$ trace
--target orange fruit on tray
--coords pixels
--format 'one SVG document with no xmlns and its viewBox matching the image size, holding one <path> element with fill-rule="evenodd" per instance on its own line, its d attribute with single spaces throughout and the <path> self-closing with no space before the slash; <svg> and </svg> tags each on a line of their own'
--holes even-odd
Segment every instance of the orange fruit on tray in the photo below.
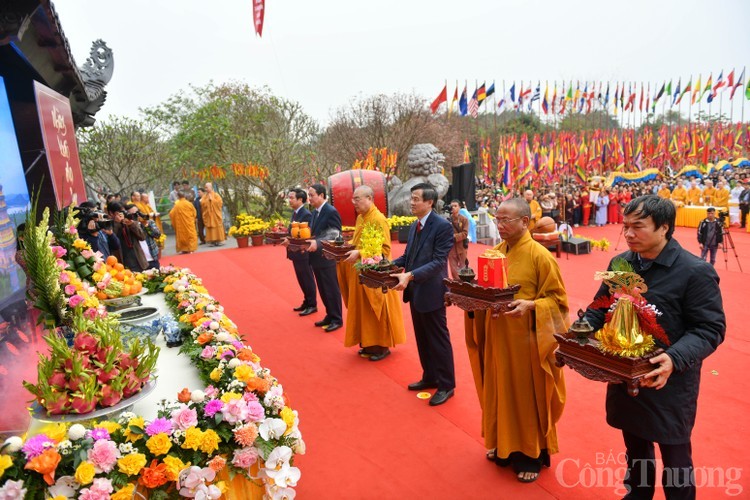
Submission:
<svg viewBox="0 0 750 500">
<path fill-rule="evenodd" d="M 105 261 L 108 266 L 113 266 L 118 263 L 118 260 L 116 256 L 112 255 L 111 255 L 107 257 L 106 261 Z"/>
<path fill-rule="evenodd" d="M 124 271 L 125 268 L 123 264 L 119 263 L 116 263 L 114 266 L 117 271 Z"/>
<path fill-rule="evenodd" d="M 96 297 L 99 299 L 107 299 L 107 297 L 108 297 L 106 293 L 100 291 L 96 293 Z"/>
<path fill-rule="evenodd" d="M 129 285 L 124 285 L 122 291 L 122 296 L 127 296 L 131 294 L 131 290 Z"/>
</svg>

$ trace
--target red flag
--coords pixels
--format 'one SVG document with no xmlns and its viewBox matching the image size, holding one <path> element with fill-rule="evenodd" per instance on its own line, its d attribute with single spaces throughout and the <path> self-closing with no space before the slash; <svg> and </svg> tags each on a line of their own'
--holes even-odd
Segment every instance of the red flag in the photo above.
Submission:
<svg viewBox="0 0 750 500">
<path fill-rule="evenodd" d="M 264 20 L 264 6 L 265 0 L 253 0 L 253 15 L 254 21 L 255 31 L 258 36 L 262 37 L 263 24 Z"/>
<path fill-rule="evenodd" d="M 447 102 L 447 83 L 435 100 L 431 103 L 430 107 L 432 114 L 436 114 L 437 110 L 442 103 Z"/>
</svg>

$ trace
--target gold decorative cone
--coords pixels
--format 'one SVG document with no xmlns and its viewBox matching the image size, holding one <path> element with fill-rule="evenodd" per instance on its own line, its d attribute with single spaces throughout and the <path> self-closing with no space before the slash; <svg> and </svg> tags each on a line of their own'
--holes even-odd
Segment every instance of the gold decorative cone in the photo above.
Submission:
<svg viewBox="0 0 750 500">
<path fill-rule="evenodd" d="M 638 322 L 637 313 L 633 304 L 628 297 L 620 297 L 617 301 L 610 321 L 604 325 L 602 329 L 597 332 L 595 336 L 601 343 L 601 349 L 612 354 L 624 357 L 639 357 L 651 351 L 655 346 L 652 336 L 642 332 Z"/>
</svg>

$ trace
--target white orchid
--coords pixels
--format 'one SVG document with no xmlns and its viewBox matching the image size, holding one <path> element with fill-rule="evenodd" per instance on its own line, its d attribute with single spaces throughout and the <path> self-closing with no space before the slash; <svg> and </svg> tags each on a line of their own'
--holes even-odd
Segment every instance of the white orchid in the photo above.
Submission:
<svg viewBox="0 0 750 500">
<path fill-rule="evenodd" d="M 49 487 L 47 491 L 49 498 L 55 498 L 59 497 L 70 498 L 75 498 L 77 489 L 79 485 L 73 476 L 60 476 L 56 481 L 54 485 Z"/>
<path fill-rule="evenodd" d="M 267 470 L 274 470 L 289 466 L 289 463 L 292 457 L 292 451 L 290 447 L 286 446 L 281 446 L 273 449 L 266 461 L 265 466 Z"/>
<path fill-rule="evenodd" d="M 296 486 L 297 482 L 300 478 L 301 474 L 298 468 L 286 465 L 277 470 L 266 470 L 265 472 L 267 476 L 273 480 L 276 486 L 284 488 L 290 486 Z"/>
<path fill-rule="evenodd" d="M 269 497 L 273 500 L 293 500 L 296 496 L 296 491 L 291 488 L 286 488 L 272 487 L 270 492 L 266 491 L 269 493 Z"/>
<path fill-rule="evenodd" d="M 259 433 L 263 439 L 267 441 L 271 439 L 278 439 L 282 437 L 287 428 L 287 426 L 284 420 L 275 418 L 268 418 L 263 420 L 259 427 Z M 287 447 L 280 447 L 283 448 L 287 448 L 291 454 L 291 449 Z M 278 449 L 277 447 L 274 452 Z M 269 459 L 270 461 L 270 454 Z"/>
</svg>

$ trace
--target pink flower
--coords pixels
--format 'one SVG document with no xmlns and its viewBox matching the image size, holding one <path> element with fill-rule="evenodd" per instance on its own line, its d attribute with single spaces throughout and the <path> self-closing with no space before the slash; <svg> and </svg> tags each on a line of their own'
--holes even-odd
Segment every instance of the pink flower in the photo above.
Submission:
<svg viewBox="0 0 750 500">
<path fill-rule="evenodd" d="M 251 402 L 247 403 L 247 421 L 252 422 L 257 422 L 263 420 L 265 417 L 265 411 L 263 407 L 260 403 L 256 401 Z"/>
<path fill-rule="evenodd" d="M 215 398 L 219 393 L 218 389 L 211 385 L 210 385 L 205 388 L 205 393 L 208 398 Z"/>
<path fill-rule="evenodd" d="M 206 487 L 205 483 L 213 481 L 217 473 L 208 467 L 202 469 L 196 466 L 192 466 L 181 473 L 176 487 L 180 488 L 179 492 L 181 496 L 195 498 L 202 498 L 206 499 L 213 498 L 219 498 L 221 494 L 218 488 L 212 487 L 216 489 L 211 491 L 212 495 L 208 495 L 210 489 Z"/>
<path fill-rule="evenodd" d="M 72 295 L 76 293 L 76 287 L 72 285 L 66 285 L 64 289 L 65 294 L 68 295 Z"/>
<path fill-rule="evenodd" d="M 84 298 L 79 295 L 74 295 L 69 298 L 69 306 L 73 308 L 77 307 L 79 305 L 83 302 L 84 302 Z"/>
<path fill-rule="evenodd" d="M 68 263 L 61 259 L 57 259 L 56 264 L 58 267 L 64 270 L 68 268 L 69 267 Z"/>
<path fill-rule="evenodd" d="M 85 317 L 90 320 L 95 320 L 98 315 L 98 313 L 97 309 L 93 308 L 87 308 L 84 312 L 84 317 Z"/>
<path fill-rule="evenodd" d="M 382 256 L 381 255 L 377 255 L 373 257 L 374 262 L 377 263 L 381 262 L 382 258 Z"/>
<path fill-rule="evenodd" d="M 93 446 L 88 452 L 88 460 L 94 464 L 97 473 L 103 472 L 108 473 L 112 471 L 115 465 L 117 460 L 121 455 L 115 443 L 109 440 L 100 440 L 95 442 Z"/>
<path fill-rule="evenodd" d="M 64 247 L 60 246 L 52 246 L 51 249 L 53 252 L 56 258 L 60 258 L 66 255 L 67 251 Z"/>
<path fill-rule="evenodd" d="M 184 431 L 191 427 L 196 426 L 198 422 L 196 410 L 190 408 L 186 405 L 181 405 L 181 408 L 173 411 L 171 415 L 171 419 L 174 426 L 179 429 Z"/>
<path fill-rule="evenodd" d="M 59 280 L 61 284 L 66 284 L 70 283 L 70 276 L 65 272 L 61 273 L 60 274 Z"/>
<path fill-rule="evenodd" d="M 81 251 L 81 255 L 83 258 L 88 259 L 94 257 L 94 253 L 93 251 L 88 249 L 85 249 Z"/>
<path fill-rule="evenodd" d="M 206 346 L 201 353 L 200 357 L 204 359 L 210 359 L 214 357 L 215 353 L 215 348 L 211 346 Z"/>
<path fill-rule="evenodd" d="M 247 402 L 249 403 L 253 402 L 257 402 L 260 400 L 259 399 L 255 393 L 251 392 L 245 392 L 243 395 L 243 399 Z"/>
<path fill-rule="evenodd" d="M 217 413 L 223 409 L 223 403 L 219 400 L 213 399 L 208 402 L 204 408 L 204 414 L 209 417 L 213 417 Z"/>
<path fill-rule="evenodd" d="M 78 234 L 77 228 L 74 226 L 70 226 L 67 230 L 68 233 L 72 235 L 74 235 Z"/>
<path fill-rule="evenodd" d="M 165 418 L 157 418 L 150 424 L 146 427 L 145 431 L 148 436 L 153 436 L 160 433 L 171 434 L 172 428 L 171 421 Z"/>
<path fill-rule="evenodd" d="M 248 410 L 247 403 L 242 399 L 234 399 L 226 403 L 222 411 L 224 420 L 231 424 L 234 424 L 238 422 L 244 422 L 248 415 Z"/>
<path fill-rule="evenodd" d="M 104 478 L 95 478 L 91 487 L 84 489 L 79 492 L 79 500 L 109 500 L 111 494 L 114 490 L 110 479 Z"/>
<path fill-rule="evenodd" d="M 236 467 L 241 468 L 247 470 L 258 461 L 258 452 L 255 448 L 251 447 L 247 447 L 239 450 L 235 450 L 233 454 L 232 463 Z"/>
<path fill-rule="evenodd" d="M 24 486 L 23 480 L 16 481 L 8 480 L 0 489 L 0 499 L 3 500 L 7 499 L 9 500 L 16 499 L 25 498 L 27 490 Z"/>
</svg>

